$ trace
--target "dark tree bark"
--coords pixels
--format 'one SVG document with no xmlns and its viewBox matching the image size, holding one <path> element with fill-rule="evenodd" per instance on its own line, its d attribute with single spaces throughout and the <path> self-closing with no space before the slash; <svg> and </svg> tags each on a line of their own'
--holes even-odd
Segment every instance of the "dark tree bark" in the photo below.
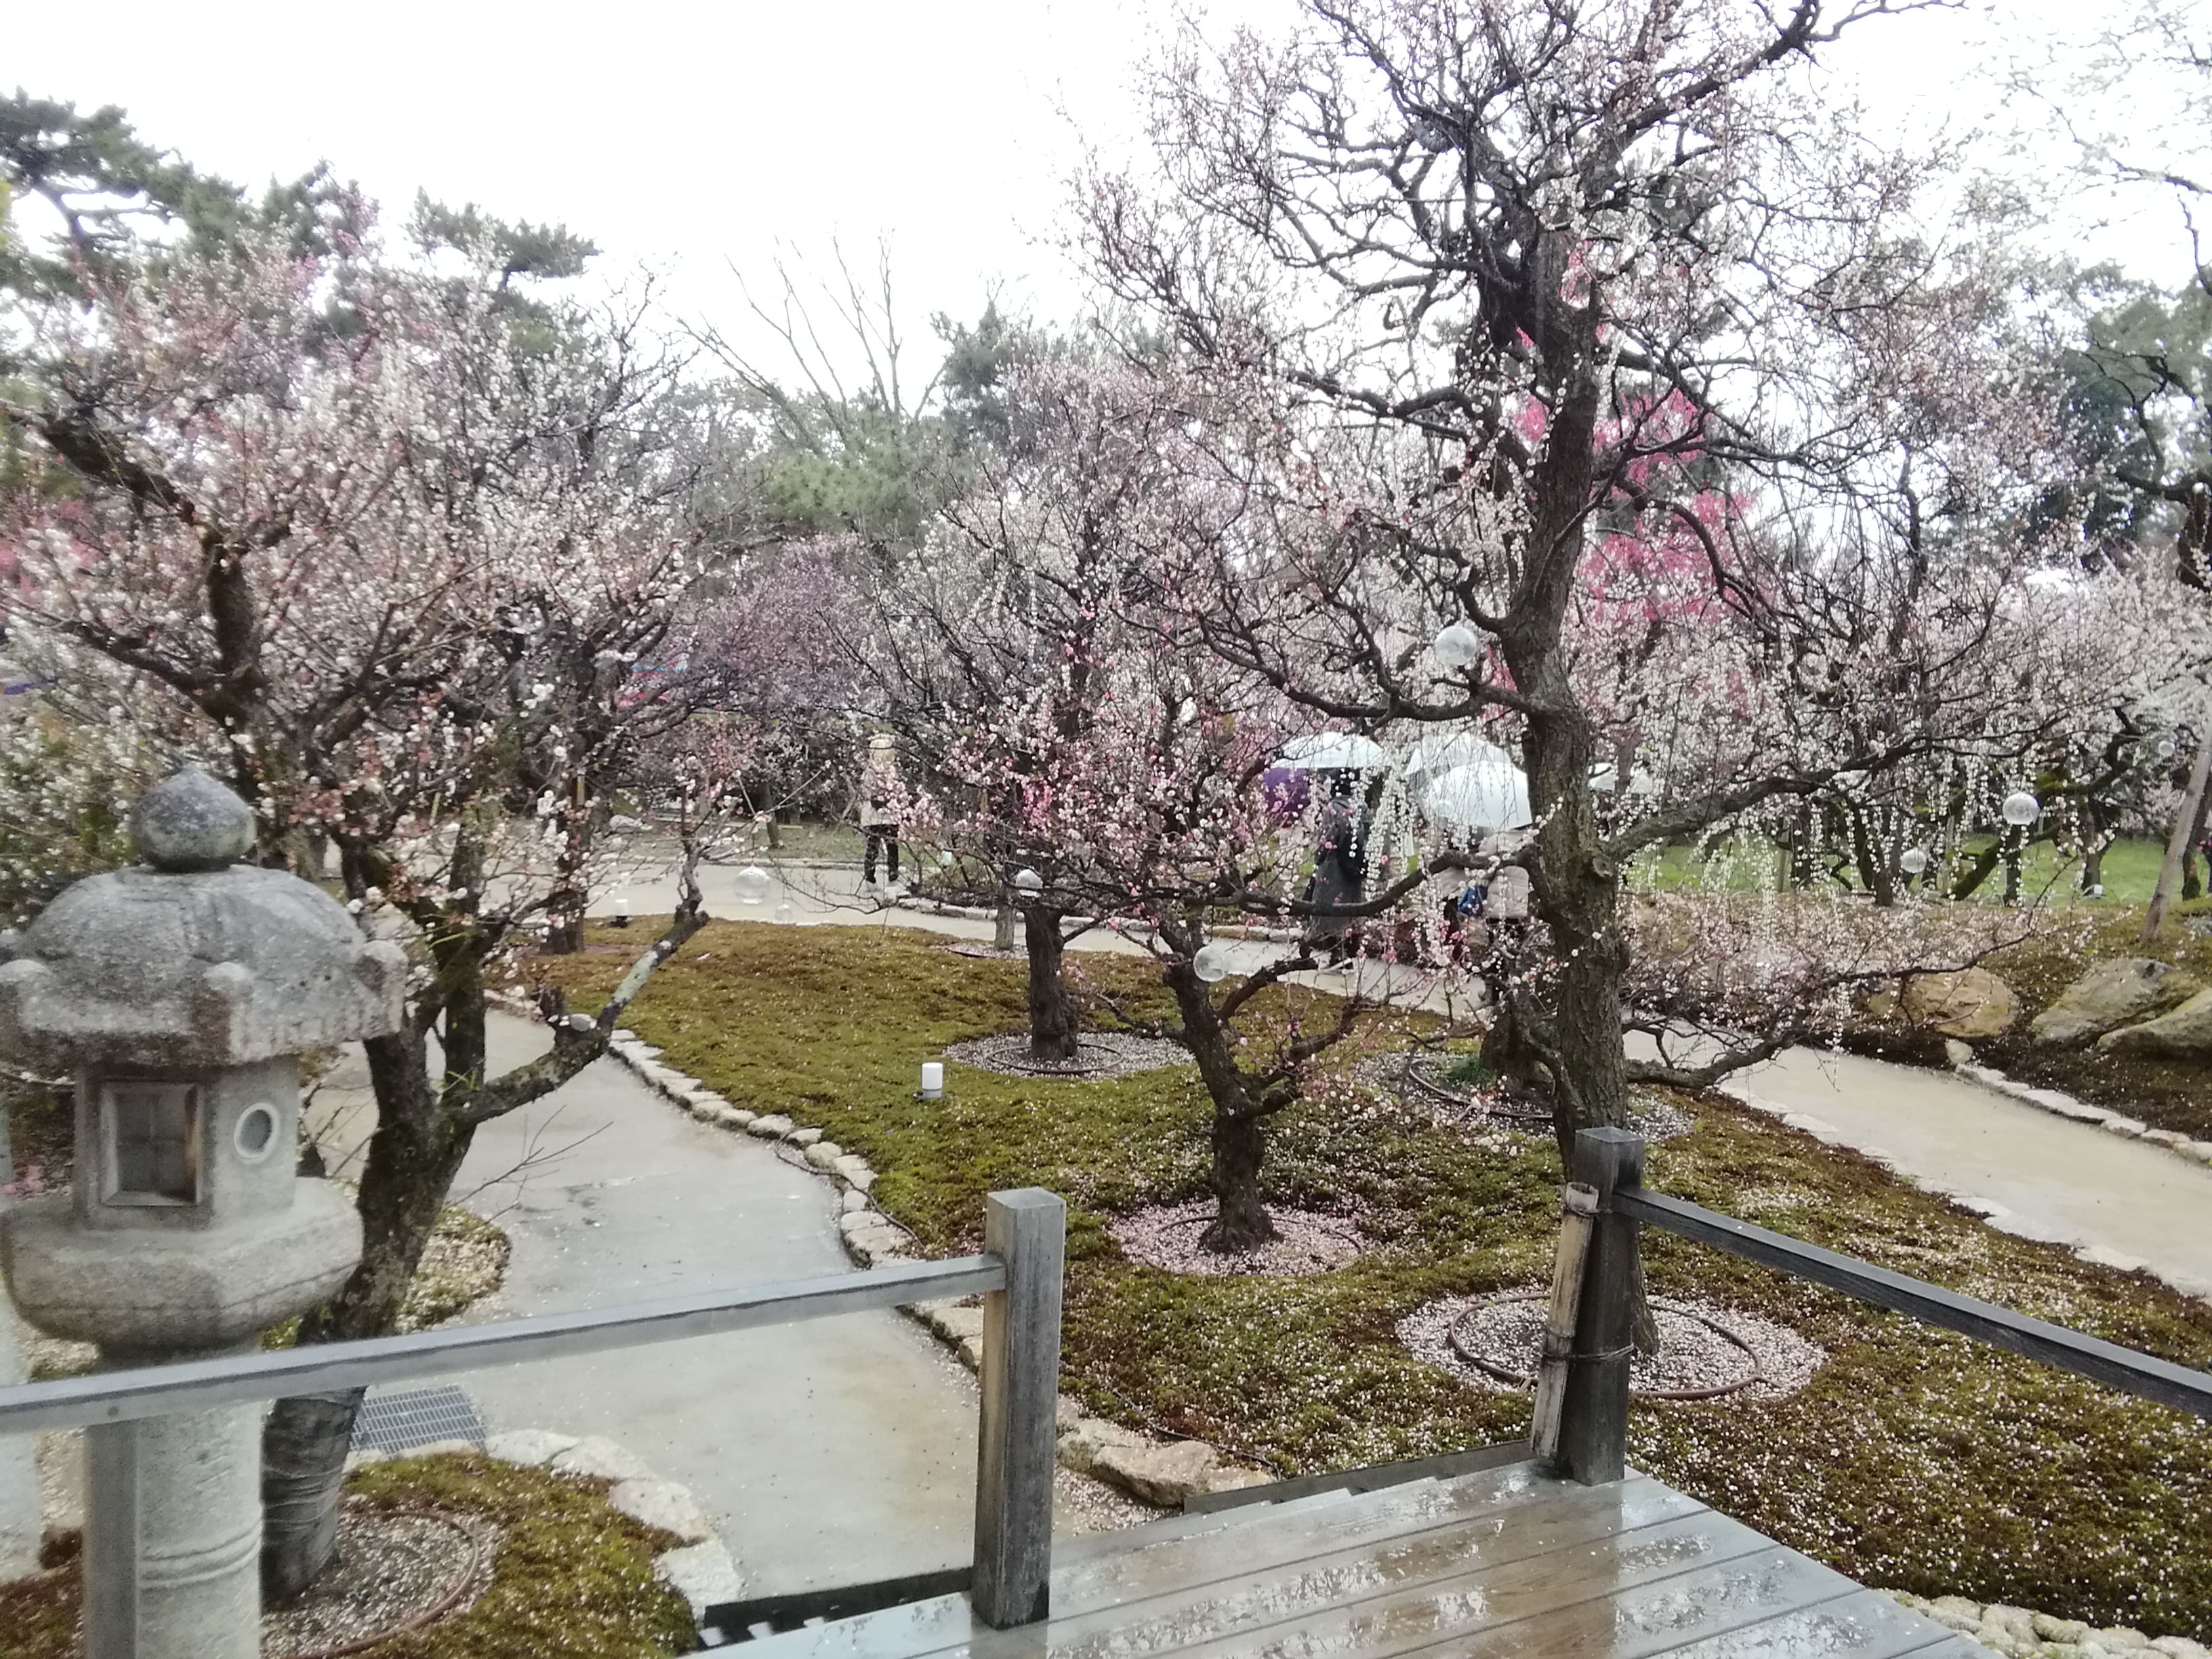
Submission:
<svg viewBox="0 0 2212 1659">
<path fill-rule="evenodd" d="M 1078 1054 L 1079 1018 L 1073 999 L 1069 995 L 1062 974 L 1064 944 L 1060 930 L 1061 916 L 1045 905 L 1031 904 L 1022 910 L 1027 956 L 1028 1006 L 1031 1057 L 1040 1061 L 1072 1062 Z"/>
<path fill-rule="evenodd" d="M 1199 1069 L 1213 1106 L 1209 1184 L 1218 1203 L 1217 1215 L 1200 1237 L 1201 1249 L 1226 1253 L 1249 1251 L 1279 1237 L 1264 1206 L 1261 1181 L 1266 1147 L 1266 1121 L 1291 1098 L 1285 1091 L 1278 1100 L 1261 1091 L 1237 1064 L 1226 1028 L 1205 982 L 1198 979 L 1187 960 L 1169 963 L 1163 975 L 1175 998 L 1182 1022 L 1180 1035 Z"/>
</svg>

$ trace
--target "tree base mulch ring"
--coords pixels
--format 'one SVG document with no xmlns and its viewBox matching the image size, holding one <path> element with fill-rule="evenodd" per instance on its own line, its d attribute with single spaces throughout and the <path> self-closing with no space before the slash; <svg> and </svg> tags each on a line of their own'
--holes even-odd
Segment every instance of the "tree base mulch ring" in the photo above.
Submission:
<svg viewBox="0 0 2212 1659">
<path fill-rule="evenodd" d="M 1656 1355 L 1636 1354 L 1631 1367 L 1631 1391 L 1642 1399 L 1692 1401 L 1730 1396 L 1764 1401 L 1781 1400 L 1802 1389 L 1826 1358 L 1825 1352 L 1776 1322 L 1678 1297 L 1655 1297 L 1651 1304 L 1661 1341 Z M 1533 1388 L 1549 1299 L 1549 1289 L 1533 1287 L 1488 1296 L 1446 1297 L 1425 1305 L 1399 1322 L 1398 1339 L 1417 1358 L 1488 1392 L 1524 1392 Z"/>
<path fill-rule="evenodd" d="M 1448 1073 L 1456 1057 L 1415 1054 L 1380 1056 L 1363 1066 L 1367 1080 L 1447 1125 L 1479 1133 L 1502 1131 L 1547 1139 L 1553 1133 L 1549 1104 L 1524 1098 L 1494 1081 L 1478 1085 L 1453 1079 Z M 1687 1133 L 1694 1126 L 1693 1117 L 1675 1105 L 1640 1091 L 1631 1095 L 1629 1127 L 1652 1145 Z"/>
<path fill-rule="evenodd" d="M 1029 1035 L 1021 1033 L 960 1041 L 942 1050 L 945 1060 L 1002 1075 L 1090 1080 L 1120 1077 L 1190 1062 L 1189 1051 L 1174 1042 L 1125 1032 L 1103 1031 L 1085 1034 L 1079 1040 L 1077 1058 L 1069 1061 L 1040 1060 L 1030 1056 Z"/>
<path fill-rule="evenodd" d="M 1202 1249 L 1199 1238 L 1218 1213 L 1217 1201 L 1207 1199 L 1180 1205 L 1155 1206 L 1111 1220 L 1107 1230 L 1133 1261 L 1174 1273 L 1212 1276 L 1301 1276 L 1330 1272 L 1347 1264 L 1363 1252 L 1363 1242 L 1355 1224 L 1346 1218 L 1316 1212 L 1268 1205 L 1267 1212 L 1279 1237 L 1249 1251 L 1220 1252 Z"/>
<path fill-rule="evenodd" d="M 340 1514 L 337 1557 L 304 1597 L 289 1607 L 268 1611 L 262 1620 L 262 1650 L 265 1659 L 339 1659 L 472 1606 L 490 1583 L 501 1529 L 486 1517 L 444 1510 L 380 1509 L 349 1502 Z"/>
</svg>

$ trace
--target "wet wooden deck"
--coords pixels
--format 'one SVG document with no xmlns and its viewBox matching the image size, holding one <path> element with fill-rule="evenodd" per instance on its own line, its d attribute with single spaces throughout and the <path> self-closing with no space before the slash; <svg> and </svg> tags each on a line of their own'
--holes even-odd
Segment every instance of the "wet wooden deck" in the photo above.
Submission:
<svg viewBox="0 0 2212 1659">
<path fill-rule="evenodd" d="M 1654 1480 L 1635 1475 L 1616 1486 L 1585 1487 L 1559 1481 L 1522 1462 L 1478 1474 L 1170 1518 L 1137 1529 L 1058 1542 L 1052 1582 L 1053 1616 L 1042 1626 L 995 1632 L 972 1621 L 964 1596 L 947 1596 L 761 1638 L 738 1649 L 759 1659 L 1140 1659 L 1168 1655 L 1279 1659 L 1645 1659 L 1986 1658 L 1984 1649 Z"/>
</svg>

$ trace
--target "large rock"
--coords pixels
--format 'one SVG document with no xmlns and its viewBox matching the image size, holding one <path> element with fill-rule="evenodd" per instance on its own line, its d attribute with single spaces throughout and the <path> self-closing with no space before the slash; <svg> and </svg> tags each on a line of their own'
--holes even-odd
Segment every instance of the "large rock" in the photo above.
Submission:
<svg viewBox="0 0 2212 1659">
<path fill-rule="evenodd" d="M 1090 1473 L 1154 1504 L 1173 1508 L 1194 1495 L 1209 1492 L 1221 1461 L 1218 1449 L 1205 1442 L 1188 1440 L 1161 1444 L 1111 1445 L 1101 1447 L 1092 1462 Z"/>
<path fill-rule="evenodd" d="M 717 1540 L 712 1540 L 664 1553 L 653 1559 L 653 1575 L 684 1598 L 695 1620 L 702 1618 L 710 1607 L 744 1599 L 745 1582 L 727 1547 Z"/>
<path fill-rule="evenodd" d="M 617 1482 L 607 1493 L 609 1504 L 631 1517 L 678 1536 L 687 1544 L 698 1544 L 714 1539 L 716 1530 L 689 1487 L 665 1480 L 632 1479 Z"/>
<path fill-rule="evenodd" d="M 1986 969 L 1972 968 L 1955 972 L 1913 975 L 1905 981 L 1901 999 L 1903 1013 L 1909 1022 L 1963 1041 L 1982 1040 L 2000 1035 L 2013 1024 L 2017 1015 L 2017 1000 L 2005 982 Z"/>
<path fill-rule="evenodd" d="M 2038 1042 L 2056 1045 L 2080 1044 L 2119 1027 L 2140 1022 L 2172 1006 L 2201 988 L 2191 975 L 2166 963 L 2145 957 L 2127 957 L 2100 963 L 2068 987 L 2030 1025 Z"/>
<path fill-rule="evenodd" d="M 2153 1020 L 2111 1031 L 2097 1041 L 2100 1052 L 2154 1057 L 2194 1058 L 2212 1051 L 2212 990 L 2200 991 L 2171 1012 Z"/>
</svg>

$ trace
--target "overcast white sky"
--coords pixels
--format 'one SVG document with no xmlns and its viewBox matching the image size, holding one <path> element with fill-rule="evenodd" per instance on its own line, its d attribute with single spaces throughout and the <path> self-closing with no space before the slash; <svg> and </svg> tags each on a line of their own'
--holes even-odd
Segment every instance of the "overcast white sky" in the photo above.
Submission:
<svg viewBox="0 0 2212 1659">
<path fill-rule="evenodd" d="M 83 106 L 121 103 L 145 137 L 211 170 L 256 185 L 326 159 L 402 216 L 419 187 L 508 216 L 560 220 L 596 240 L 612 264 L 662 270 L 679 307 L 732 327 L 739 308 L 728 264 L 764 276 L 779 243 L 819 258 L 833 234 L 866 259 L 879 234 L 890 237 L 908 326 L 918 332 L 933 310 L 972 317 L 993 280 L 1041 313 L 1070 313 L 1079 292 L 1052 246 L 1064 179 L 1087 139 L 1114 153 L 1134 137 L 1138 66 L 1176 14 L 1171 0 L 848 0 L 810 6 L 736 0 L 716 5 L 655 0 L 585 8 L 404 0 L 349 7 L 239 0 L 119 0 L 96 9 L 21 5 L 8 22 L 0 78 Z M 1978 1 L 1959 10 L 1877 21 L 1840 65 L 1880 124 L 1978 119 L 1995 99 L 1976 78 L 1996 38 L 2026 51 L 2092 24 L 2103 0 Z M 2120 258 L 2169 283 L 2183 275 L 2174 216 L 2161 209 L 2119 229 L 2088 232 L 2087 252 Z M 1217 0 L 1199 9 L 1217 22 L 1286 18 L 1293 0 Z"/>
</svg>

